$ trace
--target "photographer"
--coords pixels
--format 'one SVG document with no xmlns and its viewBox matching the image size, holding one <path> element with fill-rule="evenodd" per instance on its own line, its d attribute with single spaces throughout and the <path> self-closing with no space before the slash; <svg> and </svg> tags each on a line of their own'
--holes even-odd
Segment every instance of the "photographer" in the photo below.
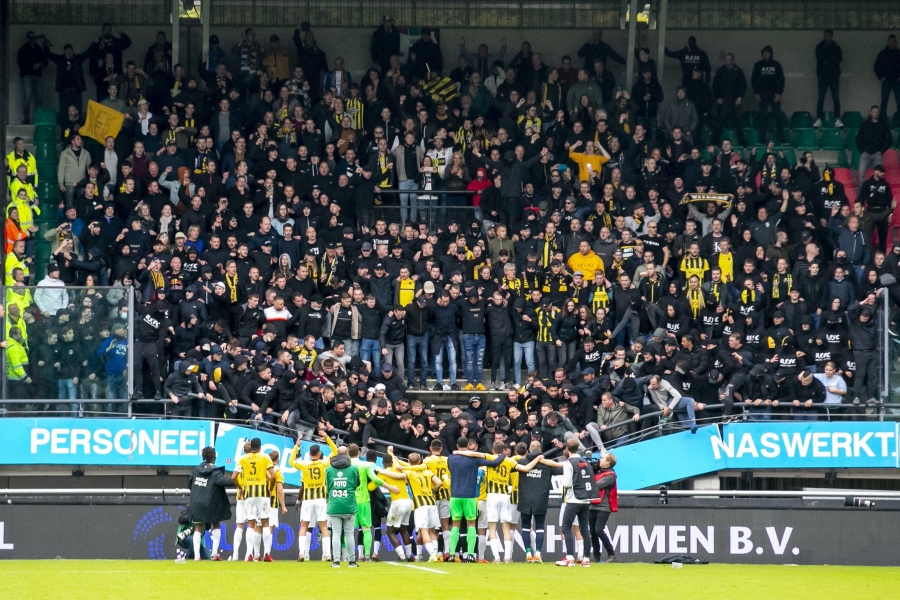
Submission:
<svg viewBox="0 0 900 600">
<path fill-rule="evenodd" d="M 601 542 L 608 555 L 606 562 L 616 562 L 617 558 L 614 548 L 605 531 L 606 525 L 611 513 L 618 511 L 617 477 L 614 468 L 617 462 L 614 454 L 604 452 L 599 460 L 590 462 L 594 472 L 595 487 L 598 491 L 598 498 L 592 500 L 589 511 L 590 531 L 591 542 L 595 561 L 599 562 L 602 557 Z"/>
</svg>

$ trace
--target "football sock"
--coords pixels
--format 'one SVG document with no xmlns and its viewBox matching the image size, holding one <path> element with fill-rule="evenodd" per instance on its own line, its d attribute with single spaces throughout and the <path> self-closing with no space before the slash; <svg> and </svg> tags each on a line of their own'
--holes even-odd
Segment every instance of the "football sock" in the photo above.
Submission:
<svg viewBox="0 0 900 600">
<path fill-rule="evenodd" d="M 221 538 L 221 533 L 222 533 L 220 528 L 216 528 L 210 532 L 213 545 L 212 554 L 213 557 L 217 556 L 219 553 Z"/>
<path fill-rule="evenodd" d="M 254 540 L 254 558 L 261 558 L 262 554 L 261 553 L 261 549 L 262 545 L 263 535 L 261 531 L 255 531 Z"/>
<path fill-rule="evenodd" d="M 504 560 L 511 560 L 513 552 L 513 541 L 504 541 Z"/>
<path fill-rule="evenodd" d="M 457 548 L 459 540 L 460 532 L 459 527 L 452 527 L 449 533 L 449 545 L 445 544 L 445 551 L 452 555 L 456 553 Z"/>
<path fill-rule="evenodd" d="M 203 534 L 201 531 L 195 529 L 193 533 L 193 541 L 194 560 L 197 561 L 201 560 L 201 556 L 200 552 L 201 546 L 201 542 Z"/>
<path fill-rule="evenodd" d="M 242 526 L 238 526 L 234 532 L 233 545 L 233 559 L 236 560 L 238 559 L 240 554 L 239 552 L 240 548 L 244 535 L 244 530 Z"/>
<path fill-rule="evenodd" d="M 583 556 L 584 540 L 575 540 L 575 556 L 580 560 Z"/>
<path fill-rule="evenodd" d="M 379 554 L 382 542 L 378 538 L 377 540 L 373 540 L 373 552 L 374 556 Z"/>
<path fill-rule="evenodd" d="M 298 552 L 300 556 L 307 556 L 307 548 L 306 544 L 307 536 L 302 535 L 297 539 L 299 540 L 298 547 L 299 548 Z"/>
<path fill-rule="evenodd" d="M 322 539 L 323 556 L 327 559 L 331 559 L 332 555 L 331 536 L 323 536 Z"/>
<path fill-rule="evenodd" d="M 445 529 L 442 533 L 444 548 L 444 553 L 451 553 L 450 545 L 451 539 L 451 532 L 446 530 Z M 455 544 L 453 550 L 455 552 Z M 457 537 L 458 535 L 458 529 L 457 531 Z M 457 541 L 458 543 L 458 536 Z"/>
<path fill-rule="evenodd" d="M 478 558 L 479 560 L 484 559 L 486 544 L 486 539 L 485 535 L 477 535 L 476 533 L 477 544 Z"/>
<path fill-rule="evenodd" d="M 494 538 L 490 540 L 491 549 L 493 556 L 494 560 L 502 560 L 502 543 L 498 538 Z"/>
<path fill-rule="evenodd" d="M 476 546 L 478 539 L 476 527 L 470 525 L 467 529 L 467 551 L 468 555 L 472 556 L 475 554 Z"/>
<path fill-rule="evenodd" d="M 264 552 L 266 555 L 270 555 L 272 548 L 273 534 L 272 530 L 268 527 L 264 527 L 262 534 L 263 538 Z"/>
</svg>

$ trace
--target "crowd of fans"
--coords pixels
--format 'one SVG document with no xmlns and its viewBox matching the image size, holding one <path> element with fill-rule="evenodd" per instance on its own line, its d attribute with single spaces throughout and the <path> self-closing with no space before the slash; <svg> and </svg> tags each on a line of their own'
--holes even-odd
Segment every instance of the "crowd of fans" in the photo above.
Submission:
<svg viewBox="0 0 900 600">
<path fill-rule="evenodd" d="M 630 91 L 619 86 L 605 63 L 625 60 L 595 32 L 577 54 L 552 67 L 527 42 L 507 61 L 507 48 L 480 44 L 473 54 L 463 40 L 452 70 L 427 28 L 411 48 L 401 48 L 399 31 L 387 16 L 371 41 L 372 67 L 351 74 L 340 56 L 329 62 L 311 30 L 295 30 L 296 64 L 276 34 L 262 45 L 250 28 L 229 48 L 214 35 L 196 71 L 173 61 L 164 33 L 141 55 L 107 24 L 91 46 L 53 53 L 44 37 L 31 34 L 19 53 L 26 114 L 33 114 L 44 68 L 55 63 L 62 151 L 58 166 L 59 198 L 38 198 L 36 164 L 20 139 L 7 159 L 11 196 L 6 222 L 6 361 L 9 398 L 33 400 L 24 410 L 122 412 L 127 385 L 128 327 L 133 327 L 134 400 L 167 399 L 172 414 L 248 420 L 257 425 L 346 430 L 357 444 L 376 438 L 425 450 L 436 435 L 451 449 L 461 435 L 509 443 L 536 436 L 548 449 L 570 438 L 610 442 L 652 424 L 638 415 L 658 411 L 695 429 L 696 419 L 746 410 L 753 419 L 817 419 L 828 405 L 851 416 L 878 402 L 876 317 L 886 295 L 895 307 L 900 289 L 883 275 L 900 276 L 900 241 L 889 247 L 888 221 L 895 204 L 880 160 L 891 144 L 886 103 L 900 74 L 900 54 L 893 39 L 878 58 L 888 98 L 872 109 L 857 138 L 867 160 L 877 163 L 852 206 L 842 185 L 807 152 L 793 165 L 770 146 L 757 157 L 710 143 L 708 134 L 736 124 L 748 93 L 759 99 L 762 143 L 768 141 L 766 110 L 779 110 L 784 74 L 767 45 L 748 80 L 730 53 L 715 71 L 695 38 L 669 56 L 681 62 L 684 84 L 667 107 L 648 50 L 638 51 L 638 78 Z M 81 137 L 86 63 L 100 103 L 124 114 L 124 127 L 103 146 Z M 500 391 L 496 398 L 478 393 L 444 420 L 406 393 L 413 390 Z M 35 217 L 42 211 L 57 211 L 57 225 L 41 237 L 52 246 L 45 277 L 34 282 Z M 836 106 L 841 50 L 827 31 L 816 75 L 829 81 Z M 431 226 L 419 218 L 423 206 L 472 205 L 471 219 Z M 440 192 L 473 191 L 466 200 Z M 162 409 L 137 403 L 136 411 Z"/>
</svg>

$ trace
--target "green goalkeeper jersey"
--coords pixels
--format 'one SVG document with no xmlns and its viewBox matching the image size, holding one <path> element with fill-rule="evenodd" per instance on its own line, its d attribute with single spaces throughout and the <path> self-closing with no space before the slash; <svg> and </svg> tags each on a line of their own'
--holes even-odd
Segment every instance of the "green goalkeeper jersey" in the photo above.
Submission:
<svg viewBox="0 0 900 600">
<path fill-rule="evenodd" d="M 358 469 L 360 483 L 356 490 L 356 500 L 358 504 L 370 503 L 370 499 L 369 481 L 380 487 L 386 484 L 377 475 L 375 465 L 359 458 L 353 458 L 350 463 Z"/>
</svg>

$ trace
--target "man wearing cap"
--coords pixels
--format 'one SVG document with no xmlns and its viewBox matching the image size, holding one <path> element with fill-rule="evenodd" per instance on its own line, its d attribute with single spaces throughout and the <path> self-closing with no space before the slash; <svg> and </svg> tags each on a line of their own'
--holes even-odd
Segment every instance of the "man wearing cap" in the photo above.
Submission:
<svg viewBox="0 0 900 600">
<path fill-rule="evenodd" d="M 867 213 L 874 223 L 878 233 L 878 246 L 883 253 L 886 249 L 888 224 L 890 212 L 896 207 L 896 200 L 893 196 L 891 187 L 884 178 L 885 168 L 880 164 L 876 164 L 873 170 L 873 175 L 862 183 L 859 196 L 859 201 L 864 204 Z"/>
<path fill-rule="evenodd" d="M 407 336 L 406 313 L 405 306 L 395 305 L 391 314 L 386 315 L 383 320 L 379 335 L 382 356 L 385 363 L 396 364 L 401 381 L 404 375 L 405 353 L 405 345 Z"/>
<path fill-rule="evenodd" d="M 190 395 L 194 394 L 200 396 L 204 396 L 197 374 L 199 367 L 195 360 L 189 358 L 179 363 L 179 368 L 167 377 L 163 388 L 165 393 L 172 401 L 171 414 L 178 417 L 190 416 L 192 407 Z M 212 402 L 212 395 L 207 393 L 205 399 Z"/>
</svg>

